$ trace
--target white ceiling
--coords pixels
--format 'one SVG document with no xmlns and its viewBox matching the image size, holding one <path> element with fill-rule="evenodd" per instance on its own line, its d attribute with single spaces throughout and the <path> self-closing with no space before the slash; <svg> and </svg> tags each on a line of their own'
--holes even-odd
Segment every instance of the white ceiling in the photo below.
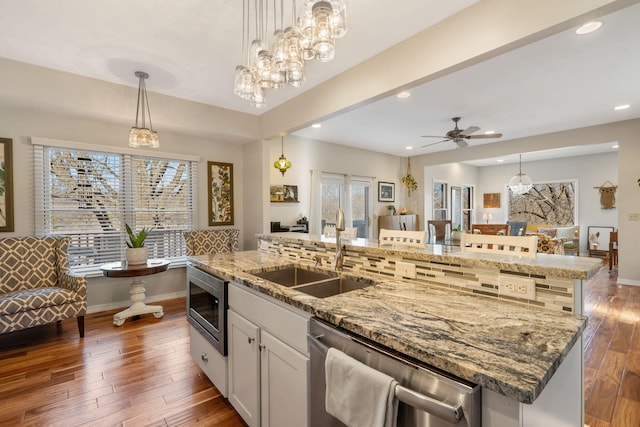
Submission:
<svg viewBox="0 0 640 427">
<path fill-rule="evenodd" d="M 0 57 L 60 70 L 116 83 L 137 86 L 133 72 L 140 69 L 150 74 L 148 90 L 221 107 L 259 115 L 420 31 L 473 4 L 478 0 L 441 1 L 437 0 L 405 0 L 393 3 L 368 0 L 347 0 L 349 33 L 337 43 L 336 60 L 326 64 L 312 63 L 307 66 L 307 85 L 301 89 L 288 88 L 268 92 L 268 109 L 257 110 L 232 94 L 233 72 L 240 59 L 241 42 L 242 0 L 110 0 L 106 2 L 79 0 L 0 0 Z M 500 141 L 640 117 L 640 92 L 638 84 L 640 73 L 640 48 L 637 25 L 640 20 L 640 5 L 636 4 L 602 18 L 603 27 L 592 35 L 578 36 L 569 30 L 415 88 L 410 98 L 402 100 L 392 97 L 375 102 L 325 121 L 321 129 L 301 129 L 294 134 L 315 139 L 403 156 L 455 149 L 455 143 L 443 143 L 427 149 L 419 146 L 438 140 L 423 138 L 419 135 L 441 135 L 452 128 L 451 116 L 462 116 L 460 127 L 479 126 L 481 131 L 494 130 L 504 134 Z M 613 106 L 631 103 L 631 109 L 613 112 Z M 487 139 L 470 141 L 474 144 L 495 142 Z"/>
</svg>

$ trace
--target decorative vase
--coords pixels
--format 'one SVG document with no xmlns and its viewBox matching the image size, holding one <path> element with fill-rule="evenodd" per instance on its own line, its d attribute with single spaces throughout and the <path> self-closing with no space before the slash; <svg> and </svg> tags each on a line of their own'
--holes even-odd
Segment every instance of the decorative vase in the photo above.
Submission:
<svg viewBox="0 0 640 427">
<path fill-rule="evenodd" d="M 451 236 L 453 240 L 460 240 L 461 238 L 461 232 L 459 231 L 452 231 Z"/>
<path fill-rule="evenodd" d="M 147 263 L 148 255 L 148 248 L 144 247 L 138 248 L 127 248 L 126 253 L 127 261 L 128 265 L 139 265 Z"/>
</svg>

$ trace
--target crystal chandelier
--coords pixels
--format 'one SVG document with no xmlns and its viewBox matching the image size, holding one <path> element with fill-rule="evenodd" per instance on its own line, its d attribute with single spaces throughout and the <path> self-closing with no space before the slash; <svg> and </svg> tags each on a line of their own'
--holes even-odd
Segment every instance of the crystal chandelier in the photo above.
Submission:
<svg viewBox="0 0 640 427">
<path fill-rule="evenodd" d="M 290 0 L 290 7 L 285 8 L 285 0 L 280 0 L 279 8 L 274 0 L 271 6 L 268 0 L 243 0 L 242 64 L 235 68 L 234 94 L 250 101 L 252 105 L 258 108 L 265 106 L 265 91 L 269 89 L 277 89 L 285 86 L 300 87 L 305 84 L 304 66 L 306 61 L 315 59 L 321 62 L 331 61 L 335 54 L 335 40 L 344 36 L 346 32 L 346 9 L 344 0 L 317 1 L 313 0 Z M 299 17 L 296 4 L 302 2 L 301 12 Z M 285 14 L 289 19 L 290 25 L 285 28 Z M 273 34 L 270 39 L 268 34 Z"/>
<path fill-rule="evenodd" d="M 519 173 L 511 178 L 508 185 L 512 193 L 516 195 L 520 195 L 528 193 L 532 187 L 532 181 L 530 177 L 522 172 L 521 163 L 521 153 L 520 156 L 520 162 Z"/>
<path fill-rule="evenodd" d="M 131 128 L 129 139 L 129 147 L 144 147 L 159 148 L 159 138 L 157 133 L 153 130 L 145 82 L 144 81 L 150 76 L 146 73 L 141 71 L 136 71 L 135 76 L 139 78 L 139 82 L 137 106 L 135 126 Z M 148 115 L 149 121 L 149 128 L 146 127 L 146 115 Z M 141 127 L 139 127 L 139 118 L 141 115 Z"/>
</svg>

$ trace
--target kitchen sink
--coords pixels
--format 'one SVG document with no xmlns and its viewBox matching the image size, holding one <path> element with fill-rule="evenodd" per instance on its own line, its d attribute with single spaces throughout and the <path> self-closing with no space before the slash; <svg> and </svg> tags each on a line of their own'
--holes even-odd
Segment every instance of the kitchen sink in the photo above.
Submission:
<svg viewBox="0 0 640 427">
<path fill-rule="evenodd" d="M 345 276 L 339 276 L 337 272 L 331 271 L 319 271 L 305 268 L 295 265 L 288 265 L 276 270 L 268 271 L 253 271 L 248 273 L 283 286 L 288 287 L 312 296 L 319 298 L 324 298 L 367 287 L 376 284 L 374 280 L 359 278 L 353 278 Z"/>
<path fill-rule="evenodd" d="M 280 269 L 271 271 L 250 272 L 253 275 L 287 287 L 292 287 L 308 283 L 337 277 L 337 273 L 329 271 L 316 271 L 303 268 L 296 266 L 286 266 Z"/>
<path fill-rule="evenodd" d="M 294 288 L 299 291 L 318 298 L 324 298 L 359 289 L 362 289 L 374 285 L 374 281 L 361 279 L 356 280 L 345 277 L 336 277 L 336 278 L 303 285 Z"/>
</svg>

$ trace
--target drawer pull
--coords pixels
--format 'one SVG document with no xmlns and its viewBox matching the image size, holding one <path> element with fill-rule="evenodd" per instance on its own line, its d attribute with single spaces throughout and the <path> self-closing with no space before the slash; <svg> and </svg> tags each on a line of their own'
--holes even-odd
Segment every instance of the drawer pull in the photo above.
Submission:
<svg viewBox="0 0 640 427">
<path fill-rule="evenodd" d="M 201 355 L 201 358 L 204 362 L 208 362 L 208 357 L 206 353 L 204 351 Z"/>
</svg>

